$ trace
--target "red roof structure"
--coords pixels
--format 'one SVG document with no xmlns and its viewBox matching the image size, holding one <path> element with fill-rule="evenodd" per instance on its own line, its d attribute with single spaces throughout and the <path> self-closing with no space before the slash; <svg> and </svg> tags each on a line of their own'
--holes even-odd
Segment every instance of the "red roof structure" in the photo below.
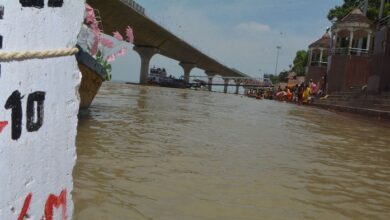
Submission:
<svg viewBox="0 0 390 220">
<path fill-rule="evenodd" d="M 328 32 L 326 32 L 320 39 L 309 45 L 309 48 L 330 48 L 331 37 L 330 36 Z"/>
<path fill-rule="evenodd" d="M 338 22 L 339 24 L 344 23 L 353 23 L 351 22 L 366 23 L 372 25 L 373 25 L 373 22 L 365 16 L 363 12 L 358 8 L 356 8 L 342 19 L 342 20 Z"/>
</svg>

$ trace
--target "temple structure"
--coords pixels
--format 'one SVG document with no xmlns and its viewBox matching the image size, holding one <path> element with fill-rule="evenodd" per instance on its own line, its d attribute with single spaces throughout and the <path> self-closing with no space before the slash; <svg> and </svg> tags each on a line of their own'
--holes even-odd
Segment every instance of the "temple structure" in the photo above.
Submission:
<svg viewBox="0 0 390 220">
<path fill-rule="evenodd" d="M 321 81 L 321 79 L 327 75 L 328 59 L 328 57 L 330 53 L 330 42 L 331 38 L 328 32 L 328 30 L 321 38 L 313 43 L 309 46 L 309 57 L 307 70 L 306 75 L 306 83 L 308 83 L 310 79 L 311 80 L 316 83 Z"/>
<path fill-rule="evenodd" d="M 331 53 L 329 58 L 328 81 L 328 93 L 338 92 L 352 88 L 360 88 L 367 84 L 370 70 L 370 62 L 371 58 L 374 33 L 374 23 L 366 17 L 360 9 L 355 9 L 332 27 L 331 34 Z"/>
</svg>

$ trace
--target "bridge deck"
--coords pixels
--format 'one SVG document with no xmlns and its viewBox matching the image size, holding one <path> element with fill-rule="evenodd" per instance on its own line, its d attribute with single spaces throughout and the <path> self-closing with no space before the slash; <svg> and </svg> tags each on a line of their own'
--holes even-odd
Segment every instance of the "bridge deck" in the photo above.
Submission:
<svg viewBox="0 0 390 220">
<path fill-rule="evenodd" d="M 242 77 L 246 75 L 234 69 L 228 67 L 200 51 L 161 26 L 145 15 L 124 3 L 126 0 L 87 0 L 88 3 L 94 8 L 99 10 L 102 20 L 105 33 L 110 35 L 115 31 L 120 31 L 122 35 L 129 24 L 133 29 L 135 33 L 135 46 L 141 46 L 158 48 L 160 54 L 178 61 L 186 63 L 194 63 L 197 67 L 206 71 L 214 72 L 222 76 Z"/>
</svg>

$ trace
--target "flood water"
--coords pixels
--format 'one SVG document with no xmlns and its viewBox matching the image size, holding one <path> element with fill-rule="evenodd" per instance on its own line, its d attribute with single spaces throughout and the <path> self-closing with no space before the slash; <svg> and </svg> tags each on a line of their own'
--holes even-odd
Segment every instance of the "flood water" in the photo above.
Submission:
<svg viewBox="0 0 390 220">
<path fill-rule="evenodd" d="M 325 219 L 390 219 L 390 123 L 351 115 L 346 115 L 313 108 L 269 101 L 261 101 L 233 95 L 195 91 L 107 83 L 102 88 L 91 109 L 80 117 L 77 141 L 78 158 L 74 173 L 74 185 L 75 219 L 156 220 L 196 220 Z"/>
</svg>

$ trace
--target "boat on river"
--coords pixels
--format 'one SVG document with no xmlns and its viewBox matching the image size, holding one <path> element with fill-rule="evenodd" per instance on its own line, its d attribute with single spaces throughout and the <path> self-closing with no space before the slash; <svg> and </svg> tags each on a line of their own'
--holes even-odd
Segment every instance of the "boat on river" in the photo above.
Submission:
<svg viewBox="0 0 390 220">
<path fill-rule="evenodd" d="M 182 76 L 178 79 L 171 75 L 168 76 L 167 71 L 163 68 L 158 68 L 154 67 L 150 69 L 150 73 L 148 79 L 148 84 L 157 86 L 173 88 L 191 88 L 191 84 L 186 82 Z"/>
<path fill-rule="evenodd" d="M 79 51 L 76 55 L 77 62 L 82 75 L 79 91 L 80 97 L 80 109 L 85 109 L 89 108 L 91 104 L 99 90 L 102 84 L 107 78 L 107 73 L 101 64 L 93 57 L 88 53 L 78 46 Z"/>
</svg>

